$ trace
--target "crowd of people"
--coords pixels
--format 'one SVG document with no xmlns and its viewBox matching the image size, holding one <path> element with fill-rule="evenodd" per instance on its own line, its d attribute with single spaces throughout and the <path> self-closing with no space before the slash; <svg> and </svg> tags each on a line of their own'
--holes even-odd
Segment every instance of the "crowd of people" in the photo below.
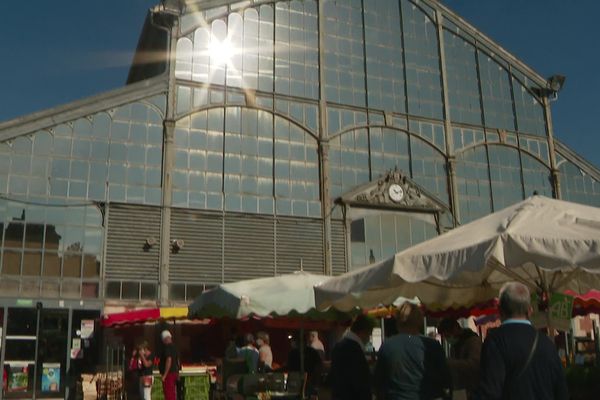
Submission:
<svg viewBox="0 0 600 400">
<path fill-rule="evenodd" d="M 468 400 L 505 399 L 569 399 L 563 367 L 554 344 L 547 336 L 531 325 L 529 320 L 531 312 L 529 289 L 521 283 L 513 282 L 505 285 L 500 291 L 499 306 L 501 326 L 488 332 L 485 342 L 471 329 L 461 327 L 455 319 L 443 319 L 438 326 L 438 332 L 449 345 L 450 351 L 447 357 L 439 341 L 424 334 L 424 316 L 419 306 L 407 302 L 399 307 L 395 315 L 397 334 L 385 339 L 371 363 L 366 351 L 376 322 L 368 316 L 360 315 L 330 350 L 331 361 L 327 378 L 323 380 L 326 349 L 317 331 L 310 331 L 302 348 L 297 337 L 292 337 L 285 365 L 281 366 L 275 363 L 268 333 L 263 331 L 241 335 L 233 334 L 225 352 L 225 362 L 241 363 L 244 373 L 263 373 L 275 371 L 302 371 L 306 373 L 305 398 L 317 399 L 320 385 L 330 386 L 332 400 L 422 400 L 449 399 L 461 389 Z M 169 331 L 165 330 L 161 335 L 163 346 L 159 365 L 165 400 L 175 400 L 179 367 L 179 359 Z M 131 367 L 138 373 L 140 397 L 145 400 L 151 398 L 153 355 L 146 342 L 142 342 L 133 353 Z"/>
<path fill-rule="evenodd" d="M 403 304 L 398 310 L 396 316 L 398 334 L 387 339 L 379 350 L 373 375 L 370 370 L 364 354 L 364 346 L 371 334 L 372 324 L 365 316 L 357 318 L 345 338 L 333 349 L 331 370 L 332 400 L 372 400 L 373 396 L 380 400 L 418 400 L 451 399 L 455 390 L 464 388 L 468 399 L 478 400 L 497 399 L 532 399 L 565 400 L 569 398 L 563 367 L 553 342 L 544 334 L 531 325 L 529 319 L 532 311 L 528 286 L 515 282 L 504 285 L 499 295 L 499 310 L 502 323 L 500 327 L 489 332 L 483 345 L 475 332 L 460 327 L 456 320 L 443 320 L 437 329 L 453 349 L 448 360 L 439 342 L 423 335 L 424 317 L 419 307 L 410 303 Z"/>
</svg>

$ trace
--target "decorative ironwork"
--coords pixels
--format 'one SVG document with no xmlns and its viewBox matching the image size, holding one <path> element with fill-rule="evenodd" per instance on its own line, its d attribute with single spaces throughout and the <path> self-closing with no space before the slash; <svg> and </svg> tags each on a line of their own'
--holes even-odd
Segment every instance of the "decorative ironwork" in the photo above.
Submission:
<svg viewBox="0 0 600 400">
<path fill-rule="evenodd" d="M 376 180 L 364 185 L 345 195 L 340 199 L 341 203 L 359 206 L 395 208 L 406 209 L 418 209 L 431 212 L 440 211 L 445 209 L 433 196 L 428 194 L 419 186 L 399 170 L 395 168 Z"/>
</svg>

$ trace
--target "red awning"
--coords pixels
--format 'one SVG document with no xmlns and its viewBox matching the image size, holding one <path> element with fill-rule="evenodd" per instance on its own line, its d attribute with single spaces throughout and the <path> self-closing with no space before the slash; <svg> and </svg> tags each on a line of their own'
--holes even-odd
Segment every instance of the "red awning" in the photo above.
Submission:
<svg viewBox="0 0 600 400">
<path fill-rule="evenodd" d="M 578 295 L 572 291 L 566 291 L 565 293 L 575 297 L 574 301 L 573 310 L 573 316 L 584 315 L 594 313 L 600 313 L 600 291 L 596 290 L 592 290 L 587 293 L 582 295 Z"/>
<path fill-rule="evenodd" d="M 161 319 L 160 308 L 153 308 L 151 309 L 142 309 L 123 312 L 105 315 L 102 316 L 101 321 L 101 325 L 104 327 L 110 327 L 120 325 L 141 323 L 155 321 Z"/>
</svg>

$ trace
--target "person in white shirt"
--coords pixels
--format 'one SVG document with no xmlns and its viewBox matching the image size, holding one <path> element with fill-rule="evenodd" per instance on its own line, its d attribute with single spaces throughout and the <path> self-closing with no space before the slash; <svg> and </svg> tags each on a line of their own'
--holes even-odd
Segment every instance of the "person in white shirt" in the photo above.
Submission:
<svg viewBox="0 0 600 400">
<path fill-rule="evenodd" d="M 308 345 L 317 351 L 321 357 L 323 359 L 325 355 L 325 351 L 324 346 L 320 339 L 319 340 L 318 332 L 316 331 L 310 331 L 308 335 Z"/>
<path fill-rule="evenodd" d="M 268 372 L 272 370 L 273 357 L 272 352 L 270 345 L 270 341 L 268 333 L 261 331 L 257 333 L 257 337 L 256 344 L 258 348 L 259 354 L 259 360 L 258 369 L 263 371 Z"/>
</svg>

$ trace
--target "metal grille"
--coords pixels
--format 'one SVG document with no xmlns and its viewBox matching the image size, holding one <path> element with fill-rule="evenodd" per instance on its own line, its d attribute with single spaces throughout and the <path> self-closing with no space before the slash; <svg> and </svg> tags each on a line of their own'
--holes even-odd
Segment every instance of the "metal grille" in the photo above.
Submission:
<svg viewBox="0 0 600 400">
<path fill-rule="evenodd" d="M 161 212 L 159 207 L 117 204 L 111 203 L 108 210 L 107 249 L 105 267 L 105 275 L 107 279 L 138 280 L 159 280 L 159 261 Z M 149 238 L 154 238 L 158 243 L 148 247 L 145 240 Z"/>
<path fill-rule="evenodd" d="M 347 272 L 346 253 L 346 244 L 345 223 L 341 220 L 331 220 L 331 241 L 332 263 L 332 271 L 333 275 L 338 275 Z"/>
<path fill-rule="evenodd" d="M 282 274 L 302 270 L 309 272 L 320 274 L 324 273 L 323 229 L 322 220 L 314 219 L 279 217 L 276 224 L 277 266 L 277 273 Z"/>
<path fill-rule="evenodd" d="M 274 276 L 275 270 L 274 221 L 272 217 L 267 217 L 229 214 L 225 216 L 224 243 L 224 278 L 225 282 L 268 276 Z"/>
<path fill-rule="evenodd" d="M 169 279 L 174 282 L 195 283 L 220 283 L 222 279 L 223 249 L 223 215 L 219 213 L 214 213 L 182 209 L 172 209 L 171 240 L 184 239 L 184 248 L 177 253 L 170 255 L 170 262 Z"/>
<path fill-rule="evenodd" d="M 171 240 L 184 240 L 184 247 L 179 252 L 170 254 L 170 280 L 172 284 L 205 285 L 290 273 L 302 269 L 308 272 L 317 273 L 324 273 L 324 233 L 322 220 L 305 218 L 227 213 L 182 209 L 172 209 Z M 335 271 L 338 273 L 345 268 L 345 243 L 342 221 L 336 227 L 334 237 L 343 245 L 334 247 L 334 264 L 342 266 Z"/>
</svg>

